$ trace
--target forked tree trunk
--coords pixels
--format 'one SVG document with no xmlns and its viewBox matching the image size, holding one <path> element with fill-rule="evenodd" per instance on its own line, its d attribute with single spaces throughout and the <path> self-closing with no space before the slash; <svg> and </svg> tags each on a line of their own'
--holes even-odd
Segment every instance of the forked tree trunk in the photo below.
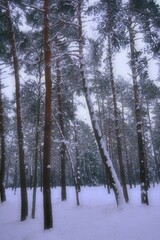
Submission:
<svg viewBox="0 0 160 240">
<path fill-rule="evenodd" d="M 85 76 L 85 68 L 83 52 L 83 44 L 84 38 L 83 40 L 82 23 L 82 15 L 81 17 L 82 11 L 82 1 L 78 0 L 77 11 L 78 20 L 79 32 L 79 57 L 80 71 L 83 87 L 83 89 L 85 96 L 89 112 L 91 120 L 92 126 L 95 136 L 99 150 L 103 163 L 105 167 L 110 180 L 111 186 L 112 187 L 116 197 L 117 205 L 123 205 L 125 201 L 124 198 L 121 186 L 117 176 L 110 158 L 108 153 L 106 149 L 105 142 L 102 136 L 102 134 L 98 124 L 98 122 L 93 106 L 91 99 L 90 92 L 87 80 Z"/>
<path fill-rule="evenodd" d="M 26 186 L 26 176 L 25 171 L 24 152 L 24 145 L 22 127 L 21 111 L 20 98 L 20 82 L 19 69 L 17 51 L 16 46 L 15 37 L 12 19 L 9 7 L 8 0 L 4 0 L 6 11 L 6 12 L 8 18 L 8 22 L 10 38 L 10 42 L 12 53 L 13 59 L 14 73 L 15 77 L 16 93 L 16 105 L 17 125 L 17 132 L 18 140 L 19 160 L 20 176 L 21 196 L 21 221 L 25 220 L 28 214 L 28 202 Z"/>
<path fill-rule="evenodd" d="M 53 227 L 52 210 L 51 196 L 50 181 L 50 168 L 51 170 L 50 161 L 51 139 L 51 128 L 52 116 L 51 112 L 52 94 L 51 70 L 51 52 L 49 42 L 49 0 L 44 0 L 44 28 L 43 32 L 44 40 L 44 51 L 45 73 L 45 86 L 46 90 L 45 97 L 45 113 L 44 134 L 44 143 L 43 164 L 43 199 L 44 221 L 44 229 L 49 229 Z"/>
<path fill-rule="evenodd" d="M 5 142 L 4 129 L 4 125 L 3 108 L 2 92 L 1 90 L 2 86 L 1 85 L 1 78 L 0 80 L 0 151 L 1 149 L 0 158 L 0 196 L 1 202 L 7 201 L 6 200 L 5 188 L 4 184 L 5 170 Z"/>
<path fill-rule="evenodd" d="M 64 137 L 65 137 L 64 125 L 63 112 L 62 95 L 61 84 L 62 84 L 61 80 L 60 64 L 59 59 L 56 59 L 56 63 L 57 81 L 57 95 L 58 113 L 58 120 L 61 131 Z M 66 200 L 67 197 L 66 192 L 66 175 L 65 171 L 66 167 L 66 146 L 64 142 L 62 142 L 60 148 L 60 153 L 61 171 L 61 199 L 62 201 Z"/>
<path fill-rule="evenodd" d="M 132 28 L 132 18 L 129 12 L 128 25 L 129 36 L 130 46 L 131 68 L 133 84 L 134 97 L 135 103 L 135 113 L 136 127 L 137 133 L 138 151 L 139 161 L 140 171 L 140 175 L 141 195 L 141 202 L 148 205 L 149 204 L 148 200 L 148 196 L 146 178 L 146 164 L 144 142 L 143 137 L 143 133 L 142 120 L 140 103 L 139 88 L 137 78 L 136 59 L 135 45 L 134 38 L 134 32 Z M 131 7 L 131 0 L 130 2 L 130 9 Z"/>
</svg>

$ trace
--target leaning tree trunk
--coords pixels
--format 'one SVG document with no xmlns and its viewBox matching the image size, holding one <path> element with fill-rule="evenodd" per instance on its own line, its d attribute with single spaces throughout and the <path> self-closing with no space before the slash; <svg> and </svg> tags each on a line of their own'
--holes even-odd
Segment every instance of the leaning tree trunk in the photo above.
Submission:
<svg viewBox="0 0 160 240">
<path fill-rule="evenodd" d="M 125 204 L 123 203 L 125 202 L 121 186 L 117 176 L 110 158 L 108 153 L 106 149 L 105 142 L 102 136 L 102 134 L 98 124 L 98 122 L 93 106 L 91 99 L 90 92 L 87 80 L 85 76 L 85 67 L 83 53 L 83 44 L 84 38 L 83 40 L 82 25 L 82 15 L 81 17 L 82 11 L 82 1 L 78 0 L 77 12 L 78 18 L 79 42 L 79 56 L 80 72 L 82 81 L 83 89 L 91 120 L 92 126 L 95 136 L 99 150 L 103 163 L 105 167 L 110 180 L 111 186 L 112 187 L 115 194 L 117 205 Z"/>
<path fill-rule="evenodd" d="M 143 133 L 142 120 L 140 103 L 139 88 L 137 79 L 136 60 L 135 44 L 134 39 L 134 32 L 132 26 L 132 18 L 129 14 L 128 23 L 128 27 L 130 44 L 130 48 L 131 66 L 132 78 L 133 82 L 133 86 L 135 105 L 135 113 L 136 127 L 137 133 L 138 151 L 139 161 L 140 171 L 140 175 L 141 195 L 141 202 L 148 205 L 149 204 L 148 200 L 148 196 L 146 178 L 146 172 L 145 161 L 146 163 L 145 154 L 145 150 L 143 137 Z"/>
<path fill-rule="evenodd" d="M 50 161 L 51 140 L 51 126 L 52 116 L 51 112 L 52 94 L 51 70 L 51 53 L 49 39 L 49 18 L 48 20 L 49 14 L 49 0 L 44 0 L 44 28 L 43 32 L 44 38 L 44 52 L 45 72 L 45 86 L 46 90 L 45 97 L 45 115 L 44 136 L 44 143 L 43 164 L 43 198 L 44 218 L 44 229 L 49 229 L 53 227 L 52 212 L 51 196 L 50 181 L 50 168 L 51 170 Z"/>
<path fill-rule="evenodd" d="M 1 151 L 0 156 L 1 156 L 0 163 L 0 196 L 1 202 L 7 201 L 6 200 L 5 188 L 4 184 L 5 170 L 5 144 L 4 129 L 4 125 L 3 108 L 2 92 L 1 90 L 2 86 L 1 85 L 1 78 L 0 80 L 0 142 L 1 146 L 0 144 Z"/>
<path fill-rule="evenodd" d="M 57 82 L 57 96 L 58 114 L 58 120 L 61 131 L 63 135 L 64 136 L 65 136 L 64 127 L 63 111 L 62 98 L 62 93 L 61 88 L 62 83 L 61 79 L 60 64 L 58 57 L 56 60 Z M 62 201 L 66 200 L 67 197 L 66 192 L 66 175 L 65 171 L 66 167 L 66 146 L 64 142 L 62 142 L 60 148 L 60 153 L 61 171 L 61 199 Z"/>
<path fill-rule="evenodd" d="M 16 105 L 17 125 L 17 132 L 18 140 L 19 160 L 20 176 L 21 196 L 21 221 L 25 220 L 28 214 L 28 202 L 26 186 L 26 177 L 25 170 L 24 151 L 24 145 L 22 127 L 21 111 L 20 96 L 20 82 L 19 69 L 17 52 L 15 38 L 14 29 L 11 15 L 9 7 L 8 0 L 4 0 L 6 11 L 7 16 L 8 18 L 8 22 L 10 38 L 10 42 L 12 53 L 13 59 L 14 73 L 15 77 L 16 93 Z"/>
<path fill-rule="evenodd" d="M 108 40 L 108 51 L 109 67 L 110 77 L 112 92 L 113 99 L 114 115 L 115 131 L 117 144 L 118 158 L 119 165 L 120 169 L 120 174 L 121 182 L 125 199 L 127 203 L 129 201 L 127 189 L 126 184 L 125 174 L 125 170 L 122 153 L 121 135 L 119 127 L 119 117 L 117 105 L 117 99 L 115 85 L 114 77 L 113 72 L 112 55 L 112 51 L 110 35 L 109 33 Z"/>
</svg>

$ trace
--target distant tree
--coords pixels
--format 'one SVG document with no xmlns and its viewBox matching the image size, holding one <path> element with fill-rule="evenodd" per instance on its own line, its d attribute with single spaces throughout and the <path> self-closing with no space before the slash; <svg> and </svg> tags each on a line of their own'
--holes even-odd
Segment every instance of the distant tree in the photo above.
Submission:
<svg viewBox="0 0 160 240">
<path fill-rule="evenodd" d="M 137 72 L 137 56 L 135 44 L 135 35 L 133 27 L 134 22 L 133 24 L 132 5 L 132 1 L 130 1 L 129 4 L 128 21 L 128 25 L 130 48 L 130 64 L 132 75 L 134 94 L 135 106 L 135 110 L 136 128 L 137 132 L 138 150 L 139 158 L 140 174 L 141 194 L 141 199 L 142 203 L 149 205 L 148 199 L 147 184 L 146 180 L 147 178 L 147 174 L 145 153 L 145 149 L 143 135 L 143 124 L 141 111 L 140 94 L 139 86 L 137 78 L 138 77 Z"/>
<path fill-rule="evenodd" d="M 115 53 L 119 49 L 122 44 L 124 40 L 124 33 L 123 24 L 120 28 L 119 25 L 119 20 L 121 11 L 122 3 L 120 0 L 116 1 L 108 1 L 102 0 L 90 8 L 89 12 L 94 12 L 98 15 L 101 14 L 101 18 L 100 19 L 97 28 L 99 32 L 101 41 L 103 41 L 104 46 L 106 43 L 107 47 L 107 56 L 105 60 L 107 62 L 106 66 L 107 72 L 106 77 L 106 81 L 110 81 L 112 94 L 114 114 L 115 131 L 117 150 L 117 155 L 119 166 L 120 177 L 126 202 L 128 202 L 128 195 L 126 186 L 125 173 L 123 154 L 122 140 L 121 139 L 120 124 L 117 104 L 117 99 L 115 79 L 114 72 L 113 61 Z"/>
<path fill-rule="evenodd" d="M 104 182 L 104 178 L 103 169 L 101 161 L 100 156 L 96 143 L 93 131 L 90 126 L 82 121 L 78 121 L 78 119 L 77 118 L 76 125 L 76 130 L 78 137 L 76 146 L 77 145 L 79 157 L 78 162 L 79 160 L 79 173 L 81 181 L 80 180 L 81 185 L 94 185 L 103 184 Z"/>
<path fill-rule="evenodd" d="M 5 186 L 4 184 L 5 170 L 6 159 L 5 155 L 6 157 L 5 148 L 5 141 L 4 124 L 4 115 L 3 106 L 2 91 L 2 87 L 1 78 L 0 80 L 0 155 L 1 153 L 0 158 L 0 194 L 1 202 L 2 202 L 6 201 Z M 1 70 L 0 72 L 0 79 L 1 77 Z"/>
<path fill-rule="evenodd" d="M 143 1 L 133 0 L 129 2 L 132 6 L 132 12 L 133 14 L 136 18 L 141 27 L 139 30 L 140 33 L 143 34 L 143 39 L 146 45 L 145 46 L 145 50 L 150 54 L 155 56 L 153 57 L 159 58 L 160 50 L 160 38 L 159 34 L 160 24 L 160 6 L 158 2 L 159 1 L 151 0 L 148 1 L 142 0 Z"/>
<path fill-rule="evenodd" d="M 120 130 L 120 123 L 118 109 L 117 97 L 115 79 L 114 75 L 113 60 L 114 53 L 116 48 L 119 48 L 120 43 L 121 45 L 120 30 L 120 28 L 118 33 L 118 25 L 117 27 L 119 14 L 121 7 L 121 1 L 113 1 L 111 2 L 107 2 L 106 5 L 106 21 L 107 21 L 105 29 L 107 34 L 107 45 L 108 43 L 107 50 L 108 67 L 109 75 L 109 79 L 111 83 L 112 94 L 113 98 L 114 119 L 115 125 L 115 129 L 117 145 L 118 158 L 119 164 L 121 181 L 126 202 L 128 202 L 129 201 L 126 184 L 125 173 L 124 162 L 123 158 L 121 133 Z M 117 29 L 116 31 L 113 29 Z"/>
<path fill-rule="evenodd" d="M 160 177 L 160 142 L 159 138 L 160 130 L 160 123 L 159 119 L 160 115 L 160 105 L 158 100 L 156 100 L 156 101 L 153 108 L 153 115 L 154 113 L 153 120 L 154 125 L 153 130 L 153 138 L 155 146 L 155 152 L 157 160 L 158 167 L 157 168 L 157 174 L 159 179 Z"/>
<path fill-rule="evenodd" d="M 61 78 L 60 63 L 58 58 L 56 61 L 57 80 L 57 99 L 58 115 L 58 119 L 60 128 L 63 135 L 65 138 L 64 126 L 64 120 L 62 96 L 62 80 Z M 65 173 L 66 165 L 66 146 L 64 142 L 62 141 L 60 148 L 60 152 L 61 166 L 61 186 L 62 188 L 61 193 L 61 197 L 62 201 L 66 200 L 67 196 L 66 195 L 66 171 Z"/>
<path fill-rule="evenodd" d="M 148 169 L 149 181 L 155 183 L 155 182 L 159 183 L 159 176 L 158 172 L 159 166 L 155 145 L 153 130 L 153 123 L 151 114 L 153 114 L 153 111 L 155 103 L 159 97 L 160 95 L 159 88 L 155 83 L 154 81 L 149 78 L 148 72 L 146 67 L 141 73 L 140 76 L 140 84 L 142 96 L 143 117 L 144 127 L 144 131 L 145 135 L 144 136 L 146 143 L 146 152 L 148 159 Z"/>
</svg>

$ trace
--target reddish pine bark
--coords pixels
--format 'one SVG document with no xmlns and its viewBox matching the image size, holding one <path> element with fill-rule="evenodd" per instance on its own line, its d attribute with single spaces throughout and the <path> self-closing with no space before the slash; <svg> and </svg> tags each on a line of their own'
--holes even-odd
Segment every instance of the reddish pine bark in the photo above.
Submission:
<svg viewBox="0 0 160 240">
<path fill-rule="evenodd" d="M 20 83 L 19 68 L 17 52 L 16 46 L 15 37 L 12 19 L 9 7 L 8 0 L 5 0 L 4 3 L 5 3 L 7 18 L 8 16 L 8 22 L 10 38 L 10 43 L 13 59 L 13 63 L 15 79 L 16 91 L 16 106 L 17 126 L 18 145 L 19 155 L 19 160 L 20 176 L 21 196 L 21 221 L 25 220 L 28 214 L 28 202 L 26 186 L 26 176 L 25 171 L 24 152 L 24 145 L 22 127 L 21 111 L 20 98 Z"/>
</svg>

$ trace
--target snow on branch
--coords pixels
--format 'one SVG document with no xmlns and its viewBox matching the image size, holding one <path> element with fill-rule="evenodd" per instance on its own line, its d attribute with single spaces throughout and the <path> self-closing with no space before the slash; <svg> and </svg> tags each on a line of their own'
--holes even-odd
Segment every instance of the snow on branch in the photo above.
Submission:
<svg viewBox="0 0 160 240">
<path fill-rule="evenodd" d="M 22 4 L 29 9 L 33 9 L 37 10 L 41 12 L 43 12 L 45 11 L 41 8 L 39 8 L 36 6 L 23 3 Z"/>
<path fill-rule="evenodd" d="M 69 21 L 58 18 L 59 21 L 62 22 L 66 24 L 73 25 L 77 27 L 78 27 L 80 26 L 76 23 Z"/>
</svg>

